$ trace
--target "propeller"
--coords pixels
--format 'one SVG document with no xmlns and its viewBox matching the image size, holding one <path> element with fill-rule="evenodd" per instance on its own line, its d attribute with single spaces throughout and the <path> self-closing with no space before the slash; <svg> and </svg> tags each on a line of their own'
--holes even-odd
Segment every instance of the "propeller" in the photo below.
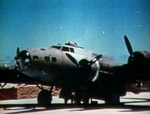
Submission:
<svg viewBox="0 0 150 114">
<path fill-rule="evenodd" d="M 103 56 L 101 55 L 99 55 L 95 57 L 91 60 L 90 61 L 86 59 L 81 59 L 78 63 L 77 60 L 70 54 L 66 53 L 66 55 L 71 62 L 72 60 L 72 63 L 74 63 L 78 69 L 78 71 L 80 74 L 82 78 L 83 79 L 87 79 L 87 78 L 91 80 L 91 81 L 95 81 L 97 79 L 98 75 L 97 73 L 92 75 L 93 76 L 90 75 L 92 67 L 93 64 Z M 95 70 L 98 70 L 99 68 L 98 66 L 98 69 Z M 98 71 L 94 71 L 96 72 Z"/>
<path fill-rule="evenodd" d="M 92 65 L 103 56 L 101 55 L 99 55 L 95 57 L 91 60 L 90 61 L 86 59 L 81 59 L 78 63 L 77 61 L 73 56 L 67 53 L 66 52 L 66 56 L 70 59 L 70 62 L 71 60 L 73 64 L 74 63 L 78 69 L 79 74 L 83 79 L 87 79 L 89 76 L 90 79 L 91 80 L 93 81 L 97 78 L 98 74 L 92 75 L 92 77 L 91 79 L 90 76 L 91 78 L 90 74 L 92 69 Z"/>
<path fill-rule="evenodd" d="M 78 67 L 79 67 L 79 65 L 77 61 L 74 57 L 67 53 L 66 52 L 66 56 Z"/>
<path fill-rule="evenodd" d="M 92 66 L 91 65 L 93 64 L 103 56 L 101 55 L 99 55 L 95 57 L 91 60 L 89 61 L 86 59 L 81 59 L 78 64 L 77 60 L 73 57 L 73 56 L 67 53 L 66 52 L 66 56 L 78 67 L 84 67 L 88 65 Z"/>
<path fill-rule="evenodd" d="M 17 57 L 20 52 L 20 49 L 21 48 L 17 47 L 16 52 L 16 56 L 14 58 L 16 62 Z"/>
<path fill-rule="evenodd" d="M 102 57 L 102 53 L 101 55 L 99 55 L 95 57 L 90 61 L 90 65 L 94 64 L 94 63 Z"/>
<path fill-rule="evenodd" d="M 18 55 L 20 51 L 19 47 L 17 47 L 16 51 L 16 55 Z"/>
<path fill-rule="evenodd" d="M 139 70 L 144 69 L 146 68 L 144 66 L 148 63 L 146 63 L 149 57 L 148 58 L 149 54 L 145 51 L 137 51 L 133 52 L 133 50 L 129 40 L 125 34 L 124 38 L 127 49 L 130 55 L 128 59 L 128 63 L 134 65 L 135 70 L 136 69 L 141 69 Z"/>
<path fill-rule="evenodd" d="M 133 50 L 131 45 L 126 35 L 125 34 L 124 38 L 127 49 L 130 55 L 133 55 Z"/>
<path fill-rule="evenodd" d="M 128 59 L 128 66 L 129 64 L 128 68 L 128 72 L 132 73 L 133 79 L 135 79 L 139 78 L 141 80 L 149 79 L 150 74 L 149 70 L 150 60 L 150 53 L 146 51 L 133 51 L 132 47 L 129 40 L 125 34 L 124 39 L 125 43 L 128 51 L 130 55 Z M 138 85 L 140 85 L 139 83 Z M 135 76 L 137 77 L 134 77 Z"/>
<path fill-rule="evenodd" d="M 15 61 L 15 70 L 17 70 L 18 66 L 17 57 L 20 52 L 20 48 L 18 47 L 17 46 L 16 52 L 16 56 L 14 57 Z"/>
<path fill-rule="evenodd" d="M 127 36 L 125 34 L 124 39 L 125 43 L 128 51 L 130 55 L 128 59 L 128 63 L 131 63 L 136 60 L 135 53 L 134 54 L 133 49 L 129 40 Z"/>
</svg>

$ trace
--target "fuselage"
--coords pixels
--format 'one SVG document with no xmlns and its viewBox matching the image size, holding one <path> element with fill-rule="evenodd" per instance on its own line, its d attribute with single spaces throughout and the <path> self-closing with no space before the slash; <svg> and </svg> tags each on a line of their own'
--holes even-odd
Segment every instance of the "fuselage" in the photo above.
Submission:
<svg viewBox="0 0 150 114">
<path fill-rule="evenodd" d="M 92 51 L 84 49 L 85 48 L 80 47 L 77 45 L 69 44 L 69 43 L 64 45 L 56 44 L 58 45 L 53 45 L 49 48 L 48 49 L 34 48 L 21 51 L 17 56 L 17 62 L 19 67 L 18 69 L 25 74 L 40 81 L 51 83 L 55 82 L 57 79 L 64 78 L 70 80 L 68 79 L 80 78 L 80 76 L 78 72 L 78 68 L 66 55 L 66 53 L 69 54 L 75 58 L 78 63 L 83 59 L 85 59 L 89 61 L 98 55 L 98 54 L 92 52 Z M 111 72 L 111 69 L 113 65 L 119 65 L 121 64 L 112 59 L 108 57 L 104 56 L 102 56 L 102 58 L 94 63 L 91 67 L 90 75 L 88 78 L 92 80 L 94 80 L 98 77 L 100 69 L 101 70 L 106 70 Z M 100 68 L 102 65 L 102 69 Z"/>
<path fill-rule="evenodd" d="M 64 76 L 70 78 L 78 74 L 76 74 L 77 69 L 75 65 L 67 58 L 65 54 L 68 53 L 74 56 L 76 59 L 78 61 L 83 58 L 90 59 L 95 56 L 93 54 L 91 51 L 84 50 L 83 48 L 67 45 L 54 45 L 47 49 L 35 48 L 24 50 L 18 54 L 18 58 L 17 60 L 19 64 L 19 70 L 28 76 L 32 77 L 38 80 L 50 83 L 52 83 L 56 80 Z"/>
</svg>

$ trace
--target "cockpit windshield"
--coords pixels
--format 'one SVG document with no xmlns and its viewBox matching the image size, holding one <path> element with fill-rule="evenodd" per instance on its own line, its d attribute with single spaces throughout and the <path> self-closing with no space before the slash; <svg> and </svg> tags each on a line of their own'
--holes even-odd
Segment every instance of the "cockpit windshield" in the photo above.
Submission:
<svg viewBox="0 0 150 114">
<path fill-rule="evenodd" d="M 50 47 L 56 49 L 60 50 L 61 48 L 61 46 L 52 46 Z"/>
<path fill-rule="evenodd" d="M 67 47 L 63 46 L 62 51 L 66 51 L 69 52 L 69 47 Z"/>
<path fill-rule="evenodd" d="M 74 49 L 70 47 L 58 45 L 54 45 L 49 48 L 51 48 L 56 49 L 62 51 L 70 52 L 74 53 Z"/>
</svg>

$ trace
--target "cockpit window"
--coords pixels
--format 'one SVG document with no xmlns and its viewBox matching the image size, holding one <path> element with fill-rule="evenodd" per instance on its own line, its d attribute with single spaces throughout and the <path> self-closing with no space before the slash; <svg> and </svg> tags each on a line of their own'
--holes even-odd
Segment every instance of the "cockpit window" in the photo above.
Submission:
<svg viewBox="0 0 150 114">
<path fill-rule="evenodd" d="M 51 46 L 50 48 L 58 49 L 58 50 L 70 52 L 74 53 L 74 49 L 70 47 L 57 45 L 53 45 L 55 46 Z"/>
<path fill-rule="evenodd" d="M 69 48 L 64 46 L 62 49 L 62 51 L 68 51 L 69 53 Z"/>
<path fill-rule="evenodd" d="M 61 46 L 52 46 L 51 48 L 57 49 L 60 50 L 61 48 Z"/>
<path fill-rule="evenodd" d="M 70 48 L 70 52 L 74 53 L 74 49 L 72 48 Z"/>
</svg>

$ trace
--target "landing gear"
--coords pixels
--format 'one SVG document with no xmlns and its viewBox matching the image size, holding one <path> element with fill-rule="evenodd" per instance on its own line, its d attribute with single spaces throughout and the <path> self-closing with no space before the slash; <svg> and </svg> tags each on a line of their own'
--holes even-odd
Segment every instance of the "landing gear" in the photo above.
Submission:
<svg viewBox="0 0 150 114">
<path fill-rule="evenodd" d="M 88 84 L 85 84 L 83 87 L 83 103 L 84 105 L 88 105 L 89 103 L 90 96 L 90 92 Z"/>
<path fill-rule="evenodd" d="M 52 91 L 53 87 L 49 90 L 51 91 L 44 89 L 42 89 L 39 93 L 37 99 L 37 103 L 40 105 L 50 105 L 52 101 Z"/>
<path fill-rule="evenodd" d="M 84 105 L 88 105 L 89 103 L 89 95 L 85 93 L 85 95 L 83 95 L 83 103 Z"/>
<path fill-rule="evenodd" d="M 52 96 L 50 92 L 51 91 L 45 90 L 41 90 L 38 95 L 37 100 L 38 104 L 41 105 L 50 105 L 52 100 Z"/>
<path fill-rule="evenodd" d="M 107 95 L 107 97 L 105 99 L 105 103 L 111 105 L 116 105 L 120 104 L 120 99 L 118 94 L 109 94 L 111 95 Z"/>
</svg>

